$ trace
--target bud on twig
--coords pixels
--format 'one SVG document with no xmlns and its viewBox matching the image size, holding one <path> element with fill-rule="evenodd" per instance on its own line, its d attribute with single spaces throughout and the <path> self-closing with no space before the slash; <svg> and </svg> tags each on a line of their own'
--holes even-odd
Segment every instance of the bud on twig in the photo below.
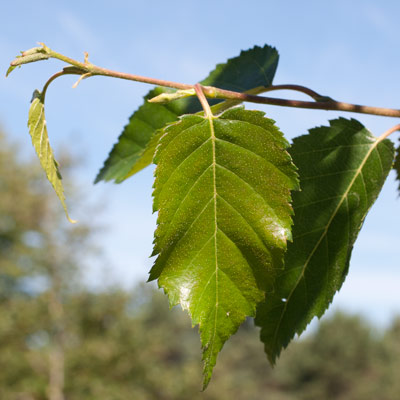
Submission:
<svg viewBox="0 0 400 400">
<path fill-rule="evenodd" d="M 21 56 L 17 56 L 10 64 L 10 66 L 8 70 L 7 69 L 6 77 L 18 66 L 29 63 L 44 60 L 46 60 L 50 58 L 50 56 L 43 47 L 35 47 L 28 50 L 21 52 Z"/>
</svg>

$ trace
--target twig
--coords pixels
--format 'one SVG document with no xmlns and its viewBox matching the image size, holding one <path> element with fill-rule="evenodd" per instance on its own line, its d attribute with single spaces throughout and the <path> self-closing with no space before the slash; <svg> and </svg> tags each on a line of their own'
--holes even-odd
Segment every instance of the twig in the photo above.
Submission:
<svg viewBox="0 0 400 400">
<path fill-rule="evenodd" d="M 312 97 L 316 101 L 302 101 L 267 97 L 249 93 L 241 93 L 208 86 L 201 87 L 201 92 L 207 97 L 228 100 L 232 100 L 236 102 L 250 102 L 254 103 L 308 109 L 330 110 L 368 114 L 400 118 L 400 109 L 395 109 L 367 106 L 335 101 L 327 96 L 322 96 L 311 89 L 298 85 L 285 84 L 261 88 L 256 88 L 258 93 L 276 90 L 293 90 L 302 92 Z M 70 73 L 76 73 L 84 75 L 84 77 L 99 75 L 140 82 L 178 89 L 185 90 L 195 89 L 195 85 L 187 84 L 135 75 L 111 70 L 94 65 L 88 61 L 87 52 L 83 63 L 65 56 L 52 50 L 43 44 L 41 49 L 33 49 L 43 55 L 47 55 L 51 58 L 55 58 L 73 66 Z M 44 88 L 46 88 L 51 81 L 53 76 Z M 21 62 L 19 57 L 16 62 Z"/>
</svg>

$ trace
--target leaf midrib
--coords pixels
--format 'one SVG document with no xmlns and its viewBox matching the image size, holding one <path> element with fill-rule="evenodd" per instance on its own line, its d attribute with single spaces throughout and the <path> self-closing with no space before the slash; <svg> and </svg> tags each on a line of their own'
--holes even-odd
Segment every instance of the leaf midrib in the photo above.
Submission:
<svg viewBox="0 0 400 400">
<path fill-rule="evenodd" d="M 212 357 L 215 338 L 217 328 L 218 312 L 219 301 L 218 280 L 218 260 L 217 237 L 218 228 L 217 217 L 217 199 L 216 176 L 216 139 L 214 127 L 214 120 L 213 116 L 209 113 L 207 113 L 207 117 L 209 122 L 210 128 L 212 148 L 212 158 L 213 180 L 213 191 L 214 213 L 214 221 L 215 225 L 214 234 L 214 241 L 215 263 L 215 289 L 216 293 L 214 326 L 212 336 L 211 346 L 210 353 L 210 357 Z"/>
</svg>

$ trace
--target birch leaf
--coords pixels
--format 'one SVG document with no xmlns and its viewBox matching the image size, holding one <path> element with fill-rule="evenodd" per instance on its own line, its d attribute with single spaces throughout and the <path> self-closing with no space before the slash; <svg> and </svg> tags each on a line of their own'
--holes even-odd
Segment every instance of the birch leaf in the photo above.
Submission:
<svg viewBox="0 0 400 400">
<path fill-rule="evenodd" d="M 28 122 L 28 126 L 34 148 L 39 159 L 41 165 L 46 174 L 47 178 L 53 187 L 60 200 L 68 219 L 72 223 L 76 222 L 69 217 L 65 201 L 65 197 L 58 164 L 54 157 L 49 141 L 46 123 L 44 105 L 44 99 L 42 94 L 37 90 L 35 90 L 29 111 Z"/>
<path fill-rule="evenodd" d="M 196 97 L 182 99 L 166 104 L 147 103 L 147 100 L 163 93 L 176 92 L 172 89 L 158 87 L 146 94 L 144 104 L 131 116 L 128 124 L 124 127 L 123 131 L 96 178 L 95 182 L 113 180 L 118 184 L 150 164 L 152 160 L 147 146 L 157 130 L 163 128 L 166 124 L 176 121 L 180 115 L 201 111 L 201 107 Z M 275 48 L 266 45 L 262 47 L 257 46 L 246 51 L 242 51 L 240 55 L 229 60 L 225 63 L 218 64 L 208 77 L 199 83 L 209 85 L 229 90 L 244 91 L 261 87 L 271 86 L 278 62 L 278 54 Z M 211 105 L 223 100 L 210 100 Z M 146 151 L 146 158 L 142 157 Z"/>
<path fill-rule="evenodd" d="M 184 309 L 188 310 L 194 325 L 199 324 L 204 364 L 204 387 L 208 384 L 218 354 L 226 340 L 235 332 L 246 317 L 255 315 L 256 305 L 271 288 L 277 271 L 282 268 L 287 239 L 291 236 L 291 219 L 290 190 L 298 187 L 296 170 L 286 149 L 288 144 L 271 120 L 264 118 L 263 113 L 236 108 L 227 111 L 217 118 L 209 118 L 191 115 L 185 116 L 177 123 L 166 128 L 156 152 L 155 161 L 157 165 L 154 195 L 154 209 L 159 212 L 153 255 L 158 255 L 150 274 L 150 280 L 158 279 L 159 286 L 168 294 L 171 306 L 180 303 Z"/>
<path fill-rule="evenodd" d="M 285 259 L 285 268 L 278 278 L 274 292 L 257 308 L 256 324 L 261 326 L 261 339 L 265 345 L 265 351 L 273 364 L 283 348 L 287 346 L 295 334 L 301 334 L 313 318 L 322 316 L 330 304 L 336 292 L 341 288 L 348 271 L 352 249 L 367 213 L 375 201 L 392 166 L 394 154 L 393 143 L 388 140 L 378 141 L 359 121 L 340 118 L 330 122 L 330 126 L 312 129 L 309 134 L 296 138 L 290 151 L 294 161 L 299 170 L 301 191 L 293 194 L 293 205 L 295 213 L 293 232 L 293 242 L 289 244 Z"/>
</svg>

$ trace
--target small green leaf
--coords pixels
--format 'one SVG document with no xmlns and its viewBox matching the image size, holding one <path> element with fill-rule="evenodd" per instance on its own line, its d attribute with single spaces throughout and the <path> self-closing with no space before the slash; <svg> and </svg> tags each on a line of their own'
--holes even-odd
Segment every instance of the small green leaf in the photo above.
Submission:
<svg viewBox="0 0 400 400">
<path fill-rule="evenodd" d="M 295 212 L 293 232 L 293 242 L 289 243 L 285 258 L 285 268 L 277 280 L 275 291 L 257 309 L 256 325 L 261 326 L 261 339 L 265 345 L 265 350 L 272 364 L 285 346 L 286 347 L 296 333 L 300 335 L 314 316 L 321 317 L 342 285 L 347 274 L 353 246 L 368 211 L 375 201 L 392 166 L 394 152 L 392 143 L 388 140 L 379 141 L 358 121 L 341 118 L 330 122 L 330 127 L 323 127 L 312 129 L 309 134 L 295 139 L 290 152 L 299 171 L 302 191 L 293 194 L 293 207 Z"/>
<path fill-rule="evenodd" d="M 6 75 L 7 78 L 11 72 L 16 68 L 18 67 L 13 65 L 12 65 L 11 64 L 7 70 Z"/>
<path fill-rule="evenodd" d="M 171 90 L 157 87 L 151 91 L 146 95 L 144 104 L 131 116 L 128 124 L 124 127 L 123 131 L 100 172 L 96 178 L 95 182 L 114 180 L 116 183 L 120 183 L 128 177 L 132 175 L 132 170 L 138 167 L 137 163 L 139 163 L 146 148 L 151 139 L 157 130 L 162 128 L 167 124 L 176 121 L 178 116 L 184 113 L 184 110 L 179 102 L 175 102 L 166 104 L 151 104 L 147 100 Z M 151 164 L 153 158 L 150 158 L 139 170 Z"/>
<path fill-rule="evenodd" d="M 400 138 L 399 140 L 399 144 L 396 150 L 396 154 L 394 164 L 393 163 L 393 168 L 396 172 L 396 178 L 399 182 L 398 191 L 400 195 Z"/>
<path fill-rule="evenodd" d="M 6 73 L 6 78 L 17 66 L 19 67 L 24 64 L 30 63 L 43 60 L 46 60 L 50 58 L 50 56 L 44 47 L 35 47 L 23 52 L 12 61 Z"/>
<path fill-rule="evenodd" d="M 164 92 L 159 95 L 148 100 L 151 103 L 156 103 L 163 104 L 168 103 L 172 101 L 193 96 L 196 96 L 196 93 L 194 89 L 190 89 L 186 90 L 178 90 L 174 92 L 170 93 Z"/>
<path fill-rule="evenodd" d="M 163 128 L 166 124 L 176 121 L 180 115 L 197 112 L 202 109 L 196 97 L 182 99 L 166 104 L 148 103 L 147 100 L 166 93 L 175 94 L 175 90 L 158 87 L 146 95 L 144 104 L 131 116 L 128 124 L 124 127 L 123 131 L 96 178 L 95 182 L 112 180 L 119 183 L 150 164 L 152 159 L 148 158 L 144 162 L 141 158 L 150 140 L 158 129 Z M 246 51 L 242 51 L 239 56 L 228 60 L 226 63 L 217 65 L 207 78 L 199 83 L 205 85 L 210 85 L 229 90 L 246 91 L 259 87 L 267 87 L 271 85 L 278 63 L 278 54 L 275 48 L 266 45 L 262 47 L 257 46 Z M 210 100 L 211 105 L 222 101 L 220 100 Z M 137 161 L 141 165 L 136 165 Z"/>
<path fill-rule="evenodd" d="M 152 163 L 155 152 L 158 144 L 161 137 L 164 133 L 163 129 L 158 129 L 151 137 L 149 142 L 142 153 L 140 157 L 130 170 L 129 172 L 129 176 L 133 175 L 146 167 Z"/>
<path fill-rule="evenodd" d="M 266 291 L 271 289 L 276 271 L 283 267 L 283 257 L 291 229 L 290 190 L 297 187 L 297 173 L 289 155 L 285 150 L 287 142 L 271 120 L 264 118 L 262 112 L 234 108 L 227 111 L 218 118 L 208 118 L 191 115 L 183 116 L 180 121 L 167 127 L 159 143 L 154 161 L 157 165 L 154 195 L 154 210 L 159 212 L 153 256 L 159 254 L 150 273 L 150 280 L 158 279 L 159 286 L 164 288 L 169 297 L 171 306 L 180 303 L 183 308 L 188 310 L 194 325 L 199 324 L 204 364 L 204 387 L 208 384 L 218 354 L 226 340 L 235 332 L 246 317 L 255 315 L 256 304 L 263 299 Z"/>
<path fill-rule="evenodd" d="M 41 53 L 42 54 L 48 54 L 45 47 L 43 46 L 39 46 L 41 47 L 35 47 L 22 52 L 21 53 L 23 57 L 32 55 Z"/>
<path fill-rule="evenodd" d="M 46 124 L 44 109 L 44 100 L 43 96 L 39 91 L 35 90 L 32 100 L 29 112 L 28 123 L 29 132 L 31 136 L 33 145 L 41 165 L 61 202 L 67 217 L 72 224 L 76 221 L 71 220 L 68 214 L 61 180 L 61 176 L 59 171 L 58 164 L 53 155 L 53 152 L 50 146 Z"/>
<path fill-rule="evenodd" d="M 25 64 L 39 61 L 43 60 L 47 60 L 51 57 L 48 54 L 38 53 L 34 54 L 30 54 L 21 56 L 16 58 L 11 64 L 11 66 L 19 66 Z"/>
</svg>

